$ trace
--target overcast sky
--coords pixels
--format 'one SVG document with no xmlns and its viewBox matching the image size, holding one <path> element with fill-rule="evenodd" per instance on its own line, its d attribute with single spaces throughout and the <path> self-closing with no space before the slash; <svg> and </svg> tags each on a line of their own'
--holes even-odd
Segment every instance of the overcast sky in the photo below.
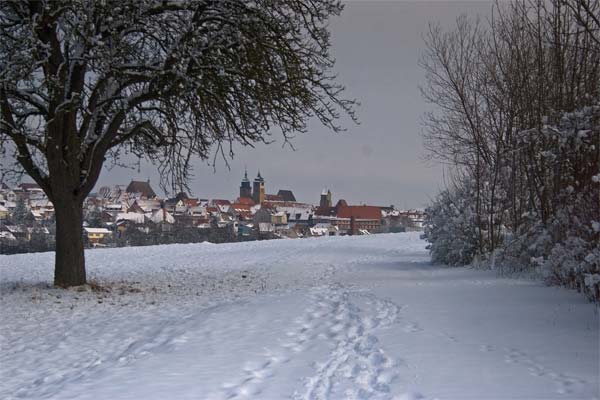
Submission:
<svg viewBox="0 0 600 400">
<path fill-rule="evenodd" d="M 438 22 L 449 27 L 461 13 L 488 15 L 491 8 L 491 2 L 459 1 L 349 1 L 342 15 L 332 21 L 333 46 L 332 51 L 337 60 L 336 68 L 340 82 L 347 87 L 347 96 L 362 102 L 357 111 L 361 124 L 344 123 L 347 132 L 335 134 L 316 124 L 311 124 L 309 133 L 296 137 L 294 142 L 295 151 L 287 147 L 282 149 L 282 141 L 255 148 L 238 148 L 228 170 L 223 161 L 218 162 L 216 171 L 209 165 L 197 161 L 191 186 L 194 197 L 235 199 L 238 195 L 240 181 L 247 165 L 249 176 L 253 180 L 259 168 L 266 182 L 267 193 L 275 193 L 280 189 L 291 189 L 299 201 L 317 203 L 322 189 L 326 187 L 332 191 L 334 202 L 343 197 L 350 204 L 394 205 L 400 208 L 422 207 L 438 191 L 443 181 L 442 167 L 424 162 L 424 150 L 422 144 L 420 118 L 428 106 L 421 99 L 418 86 L 424 81 L 423 73 L 418 66 L 418 60 L 424 46 L 422 36 L 427 31 L 429 22 Z M 152 166 L 143 166 L 140 171 L 124 169 L 104 170 L 96 187 L 105 185 L 127 184 L 131 178 L 150 181 L 158 192 L 158 174 Z"/>
</svg>

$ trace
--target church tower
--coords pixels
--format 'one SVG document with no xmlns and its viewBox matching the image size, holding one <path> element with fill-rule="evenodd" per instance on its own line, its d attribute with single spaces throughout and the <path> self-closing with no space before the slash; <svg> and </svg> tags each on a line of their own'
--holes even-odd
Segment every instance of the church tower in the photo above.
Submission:
<svg viewBox="0 0 600 400">
<path fill-rule="evenodd" d="M 252 198 L 252 191 L 251 187 L 250 182 L 247 175 L 247 170 L 245 170 L 244 178 L 243 179 L 241 183 L 239 197 L 242 198 Z"/>
<path fill-rule="evenodd" d="M 258 174 L 253 183 L 253 198 L 254 202 L 258 204 L 262 203 L 265 199 L 265 183 L 259 171 L 258 170 Z"/>
<path fill-rule="evenodd" d="M 323 189 L 320 199 L 320 207 L 325 208 L 331 208 L 332 206 L 332 195 L 330 191 L 330 190 L 325 191 L 325 189 Z"/>
</svg>

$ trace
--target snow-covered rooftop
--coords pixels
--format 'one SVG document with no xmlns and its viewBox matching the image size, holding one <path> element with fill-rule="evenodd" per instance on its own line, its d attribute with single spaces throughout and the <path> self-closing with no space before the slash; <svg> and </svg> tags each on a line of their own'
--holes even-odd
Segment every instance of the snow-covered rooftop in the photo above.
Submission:
<svg viewBox="0 0 600 400">
<path fill-rule="evenodd" d="M 110 234 L 113 233 L 109 230 L 105 228 L 97 228 L 85 227 L 84 229 L 87 233 L 96 234 Z"/>
</svg>

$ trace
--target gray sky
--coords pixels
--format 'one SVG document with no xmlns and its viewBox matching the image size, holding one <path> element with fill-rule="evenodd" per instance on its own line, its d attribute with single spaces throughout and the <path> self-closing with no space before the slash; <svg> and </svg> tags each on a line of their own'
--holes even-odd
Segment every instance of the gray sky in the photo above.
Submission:
<svg viewBox="0 0 600 400">
<path fill-rule="evenodd" d="M 487 15 L 491 9 L 491 2 L 459 1 L 353 1 L 348 3 L 342 16 L 332 21 L 333 46 L 332 51 L 337 60 L 336 70 L 339 74 L 339 81 L 347 87 L 347 97 L 358 99 L 362 104 L 356 109 L 361 124 L 344 123 L 347 132 L 335 134 L 316 124 L 311 124 L 309 133 L 296 137 L 293 143 L 296 150 L 282 147 L 282 139 L 268 146 L 259 146 L 255 149 L 238 147 L 228 170 L 222 160 L 218 161 L 216 173 L 210 165 L 197 161 L 191 186 L 193 195 L 205 198 L 236 198 L 239 192 L 239 185 L 246 165 L 252 180 L 259 169 L 266 182 L 267 193 L 275 193 L 280 189 L 291 189 L 299 201 L 317 203 L 322 189 L 326 187 L 332 191 L 334 202 L 343 197 L 351 204 L 394 205 L 401 208 L 422 207 L 438 190 L 443 182 L 442 166 L 425 163 L 421 135 L 420 117 L 428 107 L 420 97 L 418 86 L 425 81 L 417 61 L 424 47 L 422 36 L 427 30 L 429 21 L 450 26 L 461 13 Z M 131 178 L 149 180 L 158 191 L 158 174 L 153 166 L 142 166 L 141 170 L 115 169 L 103 171 L 96 188 L 109 184 L 127 184 Z"/>
</svg>

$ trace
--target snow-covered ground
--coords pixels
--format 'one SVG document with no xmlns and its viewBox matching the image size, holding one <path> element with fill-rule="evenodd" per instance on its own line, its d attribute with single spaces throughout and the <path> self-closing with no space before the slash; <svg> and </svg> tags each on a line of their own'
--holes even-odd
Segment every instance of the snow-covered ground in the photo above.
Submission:
<svg viewBox="0 0 600 400">
<path fill-rule="evenodd" d="M 0 399 L 240 399 L 599 399 L 599 331 L 597 310 L 576 293 L 533 281 L 497 278 L 493 273 L 431 265 L 423 243 L 415 233 L 352 237 L 270 241 L 220 245 L 202 244 L 92 250 L 86 253 L 90 277 L 106 291 L 67 291 L 51 289 L 53 254 L 0 256 Z"/>
</svg>

